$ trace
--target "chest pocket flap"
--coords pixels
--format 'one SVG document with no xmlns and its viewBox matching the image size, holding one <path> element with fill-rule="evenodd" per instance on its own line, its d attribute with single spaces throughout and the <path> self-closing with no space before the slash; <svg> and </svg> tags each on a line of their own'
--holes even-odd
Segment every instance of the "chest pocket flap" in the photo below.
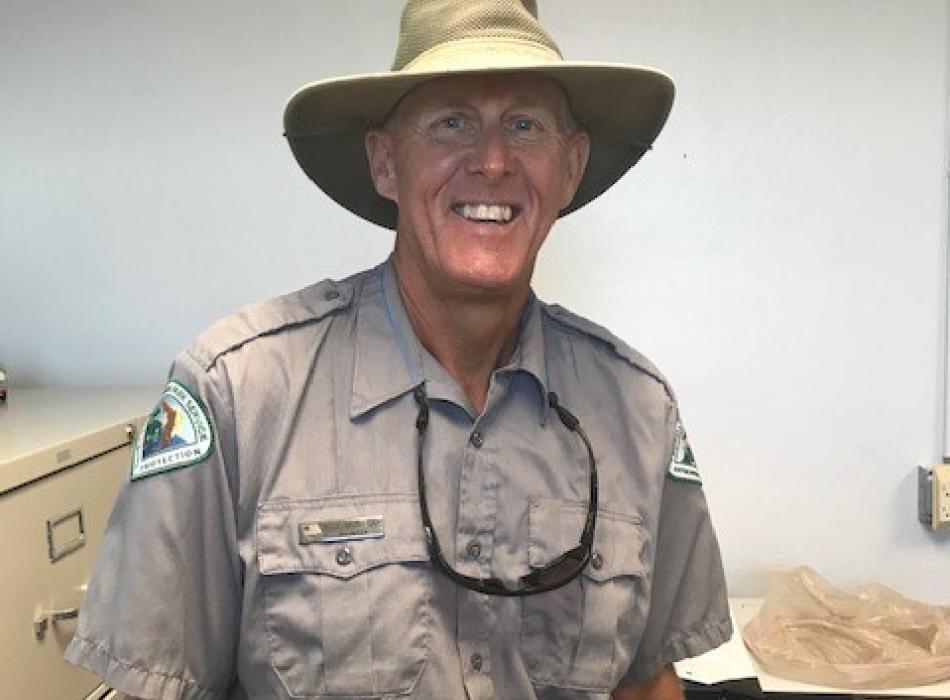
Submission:
<svg viewBox="0 0 950 700">
<path fill-rule="evenodd" d="M 367 496 L 336 496 L 313 499 L 278 500 L 262 503 L 259 507 L 257 522 L 257 545 L 259 570 L 262 575 L 294 573 L 315 573 L 346 579 L 382 565 L 428 561 L 418 499 L 415 495 L 371 495 Z"/>
</svg>

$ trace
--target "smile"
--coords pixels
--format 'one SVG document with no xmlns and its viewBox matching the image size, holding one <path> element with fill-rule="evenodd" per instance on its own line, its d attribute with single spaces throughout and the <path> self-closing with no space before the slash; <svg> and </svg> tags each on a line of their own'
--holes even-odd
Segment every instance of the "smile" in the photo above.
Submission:
<svg viewBox="0 0 950 700">
<path fill-rule="evenodd" d="M 483 222 L 506 223 L 510 221 L 518 212 L 510 205 L 498 204 L 472 203 L 456 204 L 452 207 L 453 211 L 468 220 Z"/>
</svg>

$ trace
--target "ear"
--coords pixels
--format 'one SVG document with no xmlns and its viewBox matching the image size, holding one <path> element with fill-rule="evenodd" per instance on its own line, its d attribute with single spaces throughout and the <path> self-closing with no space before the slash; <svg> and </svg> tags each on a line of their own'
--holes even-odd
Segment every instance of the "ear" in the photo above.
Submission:
<svg viewBox="0 0 950 700">
<path fill-rule="evenodd" d="M 573 199 L 577 189 L 586 169 L 590 148 L 590 140 L 588 135 L 585 131 L 579 130 L 570 136 L 566 148 L 566 166 L 563 194 L 561 204 L 562 209 L 568 206 Z"/>
<path fill-rule="evenodd" d="M 396 184 L 394 142 L 392 136 L 385 129 L 374 129 L 367 132 L 365 139 L 365 145 L 369 168 L 376 190 L 380 196 L 390 199 L 398 205 L 398 194 Z"/>
</svg>

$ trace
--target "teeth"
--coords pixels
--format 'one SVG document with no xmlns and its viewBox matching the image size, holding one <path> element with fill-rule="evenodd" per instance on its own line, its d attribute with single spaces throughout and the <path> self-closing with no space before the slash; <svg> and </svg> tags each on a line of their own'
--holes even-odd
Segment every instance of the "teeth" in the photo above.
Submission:
<svg viewBox="0 0 950 700">
<path fill-rule="evenodd" d="M 491 221 L 502 223 L 510 221 L 513 215 L 512 207 L 507 205 L 473 204 L 464 204 L 455 207 L 455 211 L 467 219 L 479 221 Z"/>
</svg>

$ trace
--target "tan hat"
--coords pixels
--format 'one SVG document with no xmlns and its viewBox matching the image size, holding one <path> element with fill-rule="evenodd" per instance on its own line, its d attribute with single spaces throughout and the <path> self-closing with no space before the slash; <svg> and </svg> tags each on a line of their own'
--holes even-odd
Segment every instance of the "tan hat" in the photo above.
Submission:
<svg viewBox="0 0 950 700">
<path fill-rule="evenodd" d="M 399 41 L 392 71 L 322 80 L 299 89 L 288 102 L 284 116 L 285 135 L 301 168 L 332 199 L 358 216 L 390 229 L 396 228 L 397 211 L 394 203 L 377 194 L 369 172 L 364 143 L 367 128 L 380 125 L 403 95 L 422 82 L 461 73 L 530 73 L 551 77 L 565 89 L 575 119 L 589 133 L 591 148 L 587 167 L 575 196 L 561 216 L 583 206 L 613 185 L 650 147 L 666 121 L 674 96 L 673 80 L 659 71 L 627 64 L 564 61 L 556 44 L 539 24 L 534 0 L 408 0 L 402 16 Z"/>
</svg>

